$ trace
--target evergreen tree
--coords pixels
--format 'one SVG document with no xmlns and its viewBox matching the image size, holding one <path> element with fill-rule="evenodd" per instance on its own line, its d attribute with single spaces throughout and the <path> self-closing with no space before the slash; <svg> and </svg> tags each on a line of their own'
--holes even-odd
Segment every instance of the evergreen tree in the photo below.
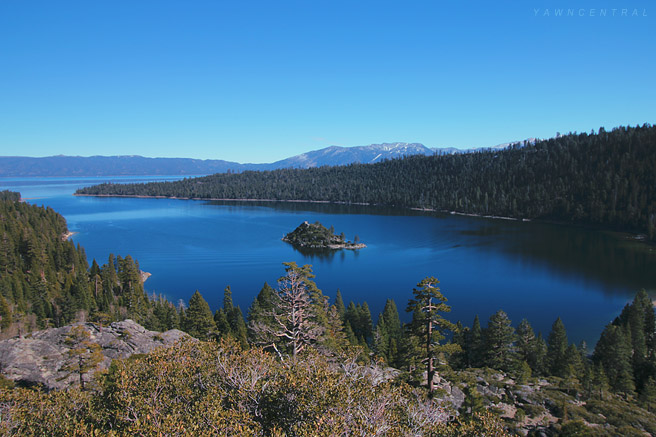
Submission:
<svg viewBox="0 0 656 437">
<path fill-rule="evenodd" d="M 356 305 L 353 301 L 350 301 L 348 306 L 345 312 L 345 325 L 349 327 L 352 331 L 356 340 L 357 345 L 357 332 L 359 332 L 359 322 L 358 311 Z"/>
<path fill-rule="evenodd" d="M 243 348 L 248 348 L 247 330 L 242 311 L 239 306 L 233 306 L 230 312 L 229 316 L 229 320 L 231 334 L 238 342 Z"/>
<path fill-rule="evenodd" d="M 593 394 L 592 392 L 593 397 L 597 397 L 603 400 L 605 394 L 609 389 L 609 382 L 605 372 L 602 364 L 598 363 L 593 365 L 592 370 L 592 379 Z"/>
<path fill-rule="evenodd" d="M 226 314 L 230 314 L 233 309 L 233 305 L 231 288 L 230 285 L 227 285 L 224 290 L 223 307 L 223 308 L 226 313 Z"/>
<path fill-rule="evenodd" d="M 486 408 L 482 397 L 478 391 L 476 387 L 476 383 L 472 381 L 466 384 L 463 390 L 465 396 L 464 401 L 460 409 L 460 413 L 466 417 L 470 417 L 476 415 L 474 414 L 485 412 Z"/>
<path fill-rule="evenodd" d="M 198 291 L 197 289 L 190 299 L 189 303 L 189 307 L 185 313 L 185 317 L 184 330 L 192 336 L 204 340 L 209 339 L 216 330 L 216 326 L 209 305 Z"/>
<path fill-rule="evenodd" d="M 62 367 L 62 370 L 78 374 L 79 382 L 82 390 L 86 389 L 84 376 L 91 371 L 96 369 L 103 359 L 102 350 L 100 345 L 91 341 L 89 332 L 82 326 L 78 326 L 71 327 L 71 329 L 65 340 L 66 345 L 70 348 L 67 353 L 67 360 Z"/>
<path fill-rule="evenodd" d="M 251 326 L 257 334 L 260 344 L 273 348 L 280 353 L 280 349 L 284 349 L 291 354 L 293 361 L 296 362 L 298 356 L 307 346 L 323 342 L 328 316 L 323 309 L 325 302 L 315 283 L 310 279 L 314 277 L 309 264 L 299 267 L 294 263 L 284 263 L 286 274 L 279 279 L 273 311 L 269 315 L 275 322 L 271 324 L 255 323 Z M 323 310 L 323 314 L 316 313 Z M 321 321 L 326 321 L 322 325 Z"/>
<path fill-rule="evenodd" d="M 534 331 L 527 319 L 523 319 L 518 326 L 516 331 L 517 335 L 517 339 L 516 346 L 519 357 L 519 359 L 524 361 L 530 366 L 533 371 L 535 371 L 537 367 L 537 363 L 535 362 L 536 356 L 536 344 L 537 340 Z"/>
<path fill-rule="evenodd" d="M 231 336 L 238 341 L 242 348 L 248 348 L 247 329 L 241 309 L 233 304 L 231 287 L 228 285 L 224 290 L 223 307 L 215 312 L 214 316 L 214 320 L 219 337 Z"/>
<path fill-rule="evenodd" d="M 6 330 L 12 323 L 12 312 L 8 302 L 4 297 L 5 296 L 0 295 L 0 332 Z"/>
<path fill-rule="evenodd" d="M 274 311 L 276 295 L 275 290 L 265 282 L 262 288 L 250 306 L 248 313 L 248 337 L 250 341 L 256 344 L 261 343 L 257 332 L 254 327 L 258 325 L 269 326 L 272 330 L 276 320 L 272 316 L 273 311 Z"/>
<path fill-rule="evenodd" d="M 635 386 L 633 380 L 631 364 L 631 346 L 624 333 L 622 328 L 613 324 L 609 324 L 603 331 L 594 351 L 593 360 L 601 365 L 612 389 L 618 392 L 629 394 L 633 393 Z"/>
<path fill-rule="evenodd" d="M 330 305 L 328 312 L 328 322 L 324 337 L 323 346 L 329 351 L 339 351 L 344 349 L 349 344 L 342 320 L 340 316 L 336 305 Z"/>
<path fill-rule="evenodd" d="M 639 395 L 639 400 L 642 406 L 648 411 L 653 411 L 656 406 L 656 383 L 653 378 L 649 377 Z"/>
<path fill-rule="evenodd" d="M 461 350 L 452 354 L 449 358 L 449 363 L 452 368 L 462 369 L 467 367 L 466 357 L 468 345 L 468 339 L 471 333 L 469 327 L 464 327 L 460 321 L 458 321 L 455 326 L 452 341 L 452 343 L 459 346 Z"/>
<path fill-rule="evenodd" d="M 402 337 L 402 331 L 401 324 L 397 307 L 395 303 L 392 299 L 387 299 L 383 312 L 379 314 L 378 320 L 376 325 L 376 329 L 374 345 L 375 352 L 384 359 L 389 364 L 394 366 L 398 363 L 399 357 L 398 347 Z"/>
<path fill-rule="evenodd" d="M 412 312 L 412 321 L 408 326 L 409 334 L 417 339 L 419 344 L 423 343 L 423 347 L 417 351 L 425 361 L 429 395 L 432 396 L 434 391 L 435 360 L 439 353 L 451 353 L 460 349 L 454 344 L 441 345 L 440 341 L 445 339 L 445 334 L 454 329 L 455 325 L 442 317 L 441 313 L 450 312 L 451 308 L 445 303 L 447 299 L 442 294 L 437 286 L 439 282 L 435 277 L 425 277 L 413 290 L 414 298 L 409 300 L 406 312 Z"/>
<path fill-rule="evenodd" d="M 373 336 L 373 323 L 371 313 L 368 305 L 366 301 L 358 306 L 358 311 L 359 325 L 361 330 L 362 338 L 365 344 L 370 345 L 372 344 Z"/>
<path fill-rule="evenodd" d="M 535 348 L 535 358 L 534 356 L 535 373 L 545 375 L 548 373 L 547 366 L 547 352 L 548 348 L 547 344 L 543 338 L 541 333 L 539 333 L 536 339 Z"/>
<path fill-rule="evenodd" d="M 614 325 L 622 327 L 627 338 L 630 338 L 631 348 L 631 365 L 637 388 L 640 390 L 649 377 L 656 378 L 656 354 L 654 348 L 654 330 L 656 329 L 654 319 L 654 309 L 651 300 L 644 289 L 637 293 L 632 303 L 626 306 L 618 318 L 612 322 Z"/>
<path fill-rule="evenodd" d="M 490 317 L 487 328 L 484 333 L 485 345 L 485 361 L 486 365 L 492 368 L 508 372 L 512 370 L 516 362 L 516 357 L 514 349 L 515 335 L 515 331 L 506 313 L 500 310 Z"/>
<path fill-rule="evenodd" d="M 550 374 L 561 377 L 566 377 L 568 373 L 568 367 L 566 354 L 568 343 L 566 331 L 562 319 L 559 318 L 553 323 L 551 332 L 548 337 L 548 343 L 546 360 L 547 362 L 547 367 Z"/>
<path fill-rule="evenodd" d="M 335 306 L 337 310 L 339 316 L 344 322 L 346 313 L 346 309 L 341 293 L 342 292 L 338 289 L 336 293 L 335 300 Z"/>
<path fill-rule="evenodd" d="M 231 335 L 231 327 L 227 317 L 226 313 L 223 308 L 219 308 L 221 309 L 216 310 L 213 317 L 216 327 L 218 337 L 225 337 Z"/>
<path fill-rule="evenodd" d="M 224 288 L 223 306 L 216 311 L 213 317 L 216 327 L 218 336 L 221 337 L 230 336 L 233 334 L 231 321 L 233 308 L 231 289 L 229 285 Z"/>
<path fill-rule="evenodd" d="M 474 319 L 467 343 L 467 363 L 468 367 L 481 367 L 484 363 L 485 344 L 484 343 L 483 332 L 478 315 L 476 315 Z"/>
</svg>

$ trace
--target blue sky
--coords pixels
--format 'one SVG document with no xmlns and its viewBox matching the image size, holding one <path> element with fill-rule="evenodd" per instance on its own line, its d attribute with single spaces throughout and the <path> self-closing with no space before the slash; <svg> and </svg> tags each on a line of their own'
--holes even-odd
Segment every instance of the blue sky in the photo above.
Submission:
<svg viewBox="0 0 656 437">
<path fill-rule="evenodd" d="M 0 155 L 46 156 L 57 155 L 132 155 L 221 159 L 242 162 L 268 162 L 331 145 L 351 146 L 394 141 L 420 142 L 430 147 L 479 147 L 527 138 L 656 121 L 656 7 L 652 1 L 518 1 L 510 2 L 438 1 L 196 1 L 130 0 L 58 1 L 0 0 Z M 567 8 L 574 8 L 574 16 L 567 16 Z M 563 7 L 565 16 L 554 16 Z"/>
</svg>

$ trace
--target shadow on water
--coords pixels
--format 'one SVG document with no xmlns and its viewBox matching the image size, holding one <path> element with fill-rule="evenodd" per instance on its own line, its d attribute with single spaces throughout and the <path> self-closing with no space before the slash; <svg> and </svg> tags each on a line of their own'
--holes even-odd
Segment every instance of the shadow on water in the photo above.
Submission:
<svg viewBox="0 0 656 437">
<path fill-rule="evenodd" d="M 573 226 L 533 222 L 529 223 L 512 222 L 510 223 L 489 223 L 480 228 L 460 231 L 461 235 L 474 238 L 482 250 L 496 251 L 500 250 L 527 263 L 543 264 L 563 274 L 574 276 L 581 276 L 586 279 L 602 282 L 605 293 L 616 294 L 620 290 L 631 289 L 635 291 L 643 288 L 656 293 L 656 249 L 652 246 L 633 240 L 628 235 Z"/>
<path fill-rule="evenodd" d="M 396 216 L 423 216 L 432 215 L 438 217 L 446 217 L 446 215 L 427 211 L 421 211 L 398 207 L 371 205 L 343 204 L 302 202 L 266 201 L 225 201 L 206 201 L 211 205 L 269 208 L 282 212 L 292 212 L 297 213 L 304 212 L 322 214 L 345 215 L 373 215 Z"/>
<path fill-rule="evenodd" d="M 292 246 L 295 252 L 296 252 L 311 260 L 332 261 L 336 258 L 343 260 L 346 256 L 347 252 L 345 249 L 340 250 L 332 249 L 314 249 Z M 348 251 L 353 252 L 355 259 L 359 254 L 358 250 Z"/>
</svg>

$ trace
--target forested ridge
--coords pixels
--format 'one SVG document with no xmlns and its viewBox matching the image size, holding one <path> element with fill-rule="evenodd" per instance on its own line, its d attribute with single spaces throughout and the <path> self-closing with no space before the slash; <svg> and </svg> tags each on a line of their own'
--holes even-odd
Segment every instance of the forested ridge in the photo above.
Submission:
<svg viewBox="0 0 656 437">
<path fill-rule="evenodd" d="M 288 169 L 259 172 L 248 171 L 240 174 L 219 174 L 179 181 L 142 184 L 103 184 L 78 190 L 76 194 L 95 195 L 155 196 L 207 199 L 253 199 L 321 201 L 389 205 L 412 208 L 424 208 L 473 214 L 549 220 L 594 225 L 643 233 L 653 241 L 656 237 L 656 127 L 646 124 L 634 127 L 619 127 L 607 132 L 602 128 L 596 133 L 570 134 L 530 144 L 515 144 L 506 150 L 435 156 L 413 156 L 372 164 L 356 164 L 340 167 L 323 167 L 308 169 Z"/>
<path fill-rule="evenodd" d="M 100 266 L 94 259 L 90 268 L 84 249 L 67 238 L 68 231 L 65 219 L 51 208 L 45 208 L 21 202 L 19 193 L 5 191 L 0 193 L 0 336 L 5 337 L 28 332 L 36 329 L 62 326 L 74 321 L 94 320 L 102 323 L 131 318 L 153 329 L 168 328 L 170 315 L 174 313 L 177 324 L 177 313 L 171 304 L 161 297 L 149 299 L 144 290 L 138 263 L 128 255 L 124 257 L 109 254 L 107 263 Z"/>
</svg>

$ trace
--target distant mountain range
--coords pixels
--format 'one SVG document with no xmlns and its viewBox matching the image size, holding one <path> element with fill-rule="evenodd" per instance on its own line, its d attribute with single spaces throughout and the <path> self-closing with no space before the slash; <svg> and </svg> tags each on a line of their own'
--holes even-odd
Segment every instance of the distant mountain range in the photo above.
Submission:
<svg viewBox="0 0 656 437">
<path fill-rule="evenodd" d="M 185 175 L 202 175 L 229 172 L 240 172 L 248 170 L 272 170 L 284 168 L 310 168 L 310 167 L 347 165 L 353 163 L 374 163 L 389 159 L 418 154 L 424 155 L 466 153 L 484 150 L 505 148 L 514 143 L 509 143 L 487 148 L 480 148 L 463 150 L 454 148 L 430 148 L 418 143 L 399 143 L 372 144 L 367 146 L 347 147 L 333 146 L 305 153 L 271 163 L 261 164 L 245 164 L 221 160 L 204 160 L 185 158 L 150 158 L 139 156 L 100 156 L 82 157 L 78 156 L 22 157 L 18 156 L 0 157 L 0 177 L 62 176 Z"/>
</svg>

